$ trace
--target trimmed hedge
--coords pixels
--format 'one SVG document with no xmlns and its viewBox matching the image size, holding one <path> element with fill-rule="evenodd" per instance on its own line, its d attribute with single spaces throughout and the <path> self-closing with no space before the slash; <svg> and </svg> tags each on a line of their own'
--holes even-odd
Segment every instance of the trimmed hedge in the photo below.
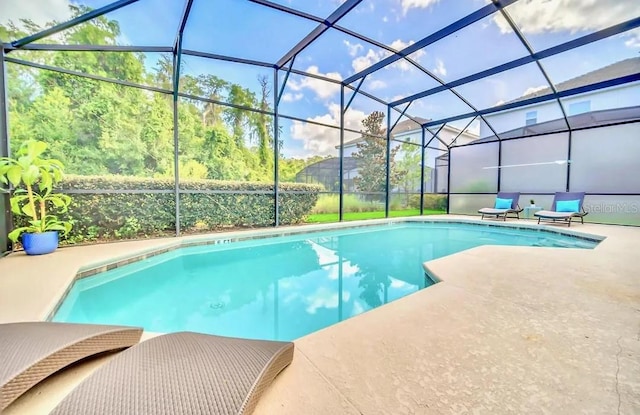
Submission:
<svg viewBox="0 0 640 415">
<path fill-rule="evenodd" d="M 447 196 L 440 194 L 430 194 L 424 193 L 424 203 L 423 208 L 426 210 L 437 210 L 446 211 L 447 203 Z M 412 194 L 409 198 L 409 202 L 408 207 L 414 209 L 420 209 L 420 195 Z"/>
<path fill-rule="evenodd" d="M 67 217 L 74 222 L 74 228 L 67 237 L 67 242 L 74 243 L 103 239 L 117 239 L 140 238 L 165 234 L 175 229 L 175 208 L 174 181 L 166 179 L 153 179 L 118 176 L 77 176 L 67 175 L 57 191 L 69 193 L 73 198 Z M 189 180 L 180 182 L 180 197 L 180 228 L 186 232 L 212 230 L 231 227 L 272 226 L 274 222 L 274 184 L 209 180 Z M 315 205 L 322 187 L 314 184 L 280 183 L 279 191 L 295 193 L 280 193 L 279 220 L 281 224 L 301 223 Z M 145 190 L 164 191 L 168 193 L 144 193 Z M 73 193 L 74 189 L 90 193 Z M 119 190 L 123 193 L 105 193 Z M 222 193 L 209 193 L 215 190 Z M 133 189 L 137 192 L 128 194 Z"/>
</svg>

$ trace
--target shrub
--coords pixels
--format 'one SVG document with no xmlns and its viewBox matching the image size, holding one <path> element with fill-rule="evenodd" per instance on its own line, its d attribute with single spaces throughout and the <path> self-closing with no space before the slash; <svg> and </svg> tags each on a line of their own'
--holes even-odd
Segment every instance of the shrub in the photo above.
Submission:
<svg viewBox="0 0 640 415">
<path fill-rule="evenodd" d="M 426 210 L 437 210 L 446 211 L 447 205 L 447 196 L 439 194 L 424 194 L 423 208 Z M 419 205 L 419 195 L 417 204 Z"/>
<path fill-rule="evenodd" d="M 343 202 L 344 213 L 384 211 L 384 202 L 366 201 L 361 199 L 358 195 L 350 194 L 345 194 Z M 311 213 L 315 214 L 332 213 L 338 213 L 339 205 L 339 196 L 334 194 L 323 194 L 318 197 L 316 205 L 313 208 Z M 390 205 L 390 210 L 416 209 L 420 208 L 420 194 L 410 194 L 408 198 L 405 194 L 395 194 L 391 196 Z M 424 194 L 424 209 L 446 211 L 447 199 L 447 195 L 433 194 Z"/>
<path fill-rule="evenodd" d="M 343 198 L 343 210 L 345 213 L 360 212 L 370 212 L 384 210 L 384 204 L 379 202 L 362 200 L 361 198 L 353 194 L 345 194 Z M 332 213 L 338 213 L 339 209 L 339 195 L 331 194 L 323 194 L 318 197 L 318 200 L 311 212 L 315 214 Z"/>
<path fill-rule="evenodd" d="M 398 194 L 391 198 L 391 202 L 392 210 L 407 209 L 420 209 L 420 194 L 410 194 L 408 198 L 404 195 Z M 446 211 L 447 201 L 447 196 L 438 194 L 424 194 L 424 210 L 435 210 Z"/>
<path fill-rule="evenodd" d="M 403 194 L 392 194 L 390 200 L 389 207 L 391 211 L 394 211 L 403 210 L 407 208 L 407 197 Z"/>
<path fill-rule="evenodd" d="M 67 216 L 75 225 L 66 242 L 75 243 L 103 239 L 119 239 L 155 236 L 175 230 L 175 205 L 174 184 L 172 180 L 114 176 L 68 176 L 65 179 L 60 190 L 75 194 Z M 273 185 L 265 183 L 204 180 L 189 180 L 180 182 L 180 226 L 184 231 L 202 231 L 233 227 L 269 226 L 275 223 Z M 321 186 L 309 184 L 281 183 L 279 187 L 279 218 L 281 224 L 301 223 L 316 203 Z"/>
<path fill-rule="evenodd" d="M 318 197 L 317 202 L 313 208 L 311 213 L 316 214 L 337 213 L 339 208 L 339 196 L 332 194 L 323 194 Z"/>
</svg>

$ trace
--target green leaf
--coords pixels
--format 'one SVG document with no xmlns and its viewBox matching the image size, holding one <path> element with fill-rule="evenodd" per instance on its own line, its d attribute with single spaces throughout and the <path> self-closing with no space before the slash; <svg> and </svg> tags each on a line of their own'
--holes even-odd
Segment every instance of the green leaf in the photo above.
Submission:
<svg viewBox="0 0 640 415">
<path fill-rule="evenodd" d="M 33 217 L 34 213 L 34 211 L 31 205 L 32 204 L 27 204 L 22 207 L 22 213 L 27 216 Z"/>
<path fill-rule="evenodd" d="M 40 175 L 40 169 L 36 166 L 32 164 L 23 172 L 22 177 L 25 184 L 32 185 L 37 181 Z"/>
<path fill-rule="evenodd" d="M 15 229 L 8 234 L 8 238 L 15 244 L 22 233 L 30 231 L 33 228 L 29 227 L 21 227 Z"/>
<path fill-rule="evenodd" d="M 31 220 L 27 222 L 30 224 L 29 228 L 29 232 L 38 233 L 40 233 L 46 231 L 46 221 L 43 221 L 39 219 L 37 220 Z"/>
<path fill-rule="evenodd" d="M 28 153 L 32 158 L 36 158 L 38 157 L 46 151 L 47 145 L 45 142 L 39 141 L 30 141 L 27 143 Z"/>
<path fill-rule="evenodd" d="M 15 165 L 10 167 L 6 173 L 6 176 L 9 181 L 12 185 L 16 187 L 19 186 L 22 178 L 22 170 L 20 166 Z"/>
<path fill-rule="evenodd" d="M 10 202 L 12 213 L 19 215 L 21 215 L 22 214 L 19 202 L 16 198 L 12 198 L 11 197 Z"/>
<path fill-rule="evenodd" d="M 71 200 L 71 199 L 68 195 L 55 194 L 48 198 L 48 199 L 56 208 L 63 209 L 63 213 L 65 211 L 69 204 Z"/>
<path fill-rule="evenodd" d="M 50 192 L 52 188 L 52 179 L 50 173 L 46 170 L 41 170 L 41 174 L 40 183 L 39 185 L 42 191 L 43 190 Z"/>
</svg>

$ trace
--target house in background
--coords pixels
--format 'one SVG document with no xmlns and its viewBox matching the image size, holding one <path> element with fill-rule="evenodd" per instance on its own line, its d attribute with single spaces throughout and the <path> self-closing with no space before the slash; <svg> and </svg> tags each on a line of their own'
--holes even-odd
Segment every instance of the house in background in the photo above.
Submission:
<svg viewBox="0 0 640 415">
<path fill-rule="evenodd" d="M 608 119 L 616 119 L 620 117 L 617 111 L 626 112 L 625 118 L 628 118 L 629 109 L 640 107 L 640 82 L 634 82 L 564 98 L 561 100 L 566 114 L 572 128 L 600 125 L 606 123 Z M 566 129 L 566 124 L 557 101 L 548 101 L 484 116 L 486 120 L 498 134 L 502 138 L 518 137 L 552 132 Z M 640 57 L 623 60 L 555 85 L 558 91 L 562 91 L 581 87 L 621 77 L 640 73 Z M 521 97 L 511 102 L 516 102 L 552 93 L 551 88 L 547 87 Z M 495 138 L 493 131 L 481 119 L 480 126 L 480 139 Z"/>
<path fill-rule="evenodd" d="M 505 139 L 546 134 L 567 130 L 567 121 L 572 129 L 586 128 L 618 123 L 632 122 L 640 120 L 640 82 L 634 82 L 560 99 L 567 117 L 566 122 L 556 100 L 549 101 L 483 116 L 498 134 L 501 139 Z M 558 84 L 556 88 L 561 91 L 577 88 L 617 78 L 640 73 L 640 57 L 623 60 Z M 436 189 L 440 192 L 447 192 L 448 188 L 447 176 L 449 157 L 448 153 L 440 156 L 436 159 Z M 480 137 L 473 143 L 490 142 L 498 139 L 484 121 L 480 120 Z M 516 102 L 552 93 L 551 89 L 547 87 L 521 97 L 511 102 Z"/>
<path fill-rule="evenodd" d="M 450 144 L 455 140 L 455 145 L 462 145 L 476 140 L 480 137 L 475 133 L 469 130 L 463 131 L 453 126 L 445 125 L 438 134 L 439 140 L 434 138 L 432 141 L 433 134 L 427 131 L 425 137 L 426 143 L 429 143 L 425 153 L 425 176 L 425 192 L 430 193 L 436 192 L 435 184 L 437 172 L 435 168 L 436 166 L 436 158 L 447 151 L 447 147 L 444 143 Z M 408 119 L 398 123 L 391 131 L 392 137 L 392 147 L 400 146 L 404 143 L 409 143 L 420 144 L 422 140 L 422 129 L 421 124 L 431 121 L 420 117 L 416 117 L 412 120 Z M 359 150 L 357 145 L 363 141 L 363 136 L 358 138 L 344 143 L 344 153 L 345 157 L 350 157 Z M 344 176 L 346 181 L 352 182 L 353 177 L 357 177 L 357 168 L 355 172 L 351 172 L 349 177 Z M 404 156 L 402 148 L 396 155 L 396 162 L 401 161 Z M 411 191 L 420 191 L 420 184 L 418 180 Z M 415 169 L 419 169 L 418 165 Z"/>
<path fill-rule="evenodd" d="M 432 139 L 433 134 L 427 131 L 425 137 L 428 147 L 425 153 L 425 174 L 425 192 L 435 192 L 436 177 L 437 172 L 435 168 L 437 157 L 446 152 L 448 147 L 443 143 L 451 144 L 454 140 L 457 145 L 465 144 L 478 139 L 478 135 L 468 130 L 463 131 L 447 124 L 438 134 L 440 140 Z M 339 188 L 339 158 L 333 156 L 307 166 L 296 174 L 296 182 L 317 183 L 324 185 L 325 189 L 330 192 L 337 192 Z M 397 124 L 392 130 L 392 147 L 402 146 L 404 142 L 416 144 L 415 148 L 419 150 L 422 139 L 422 124 L 430 120 L 418 117 L 413 120 L 405 120 Z M 365 140 L 362 136 L 344 143 L 343 178 L 344 191 L 349 192 L 357 191 L 354 180 L 358 175 L 357 160 L 352 155 L 358 151 L 358 144 Z M 396 163 L 404 159 L 404 151 L 402 147 L 396 154 Z M 418 181 L 411 185 L 411 192 L 420 192 L 419 174 Z M 420 165 L 416 164 L 415 169 L 419 171 Z"/>
</svg>

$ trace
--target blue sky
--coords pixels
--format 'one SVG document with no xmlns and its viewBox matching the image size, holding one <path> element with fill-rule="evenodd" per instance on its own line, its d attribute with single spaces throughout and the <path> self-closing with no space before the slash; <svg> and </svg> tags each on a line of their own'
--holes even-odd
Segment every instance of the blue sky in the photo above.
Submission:
<svg viewBox="0 0 640 415">
<path fill-rule="evenodd" d="M 256 60 L 275 62 L 316 26 L 315 22 L 286 14 L 243 0 L 195 0 L 184 37 L 184 48 Z M 363 0 L 339 25 L 399 50 L 487 4 L 485 0 Z M 541 50 L 640 15 L 640 3 L 636 0 L 520 0 L 506 9 L 534 49 Z M 504 19 L 497 13 L 411 55 L 413 59 L 446 82 L 526 55 L 526 51 Z M 331 28 L 296 58 L 294 68 L 341 80 L 384 58 L 389 52 Z M 184 0 L 141 0 L 108 16 L 120 22 L 122 33 L 121 43 L 136 45 L 172 45 Z M 638 29 L 541 61 L 552 81 L 558 83 L 623 59 L 640 56 L 640 32 Z M 339 86 L 309 77 L 291 76 L 282 99 L 281 112 L 333 125 L 339 122 Z M 532 64 L 460 87 L 458 91 L 480 110 L 517 98 L 547 84 L 536 66 Z M 367 77 L 362 89 L 388 101 L 439 85 L 436 81 L 402 60 Z M 337 133 L 324 127 L 284 121 L 285 154 L 295 156 L 335 153 Z M 272 75 L 271 69 L 185 57 L 185 70 L 193 74 L 211 73 L 259 92 L 257 75 Z M 66 17 L 68 0 L 42 0 L 30 2 L 19 0 L 3 0 L 0 9 L 2 19 L 28 17 L 40 23 Z M 471 111 L 469 107 L 447 91 L 413 103 L 407 113 L 424 118 L 437 119 Z M 325 18 L 340 4 L 341 0 L 276 0 L 280 4 Z M 359 129 L 361 119 L 373 110 L 384 110 L 384 106 L 359 96 L 345 118 L 349 127 Z M 110 0 L 84 0 L 83 4 L 99 8 Z"/>
</svg>

